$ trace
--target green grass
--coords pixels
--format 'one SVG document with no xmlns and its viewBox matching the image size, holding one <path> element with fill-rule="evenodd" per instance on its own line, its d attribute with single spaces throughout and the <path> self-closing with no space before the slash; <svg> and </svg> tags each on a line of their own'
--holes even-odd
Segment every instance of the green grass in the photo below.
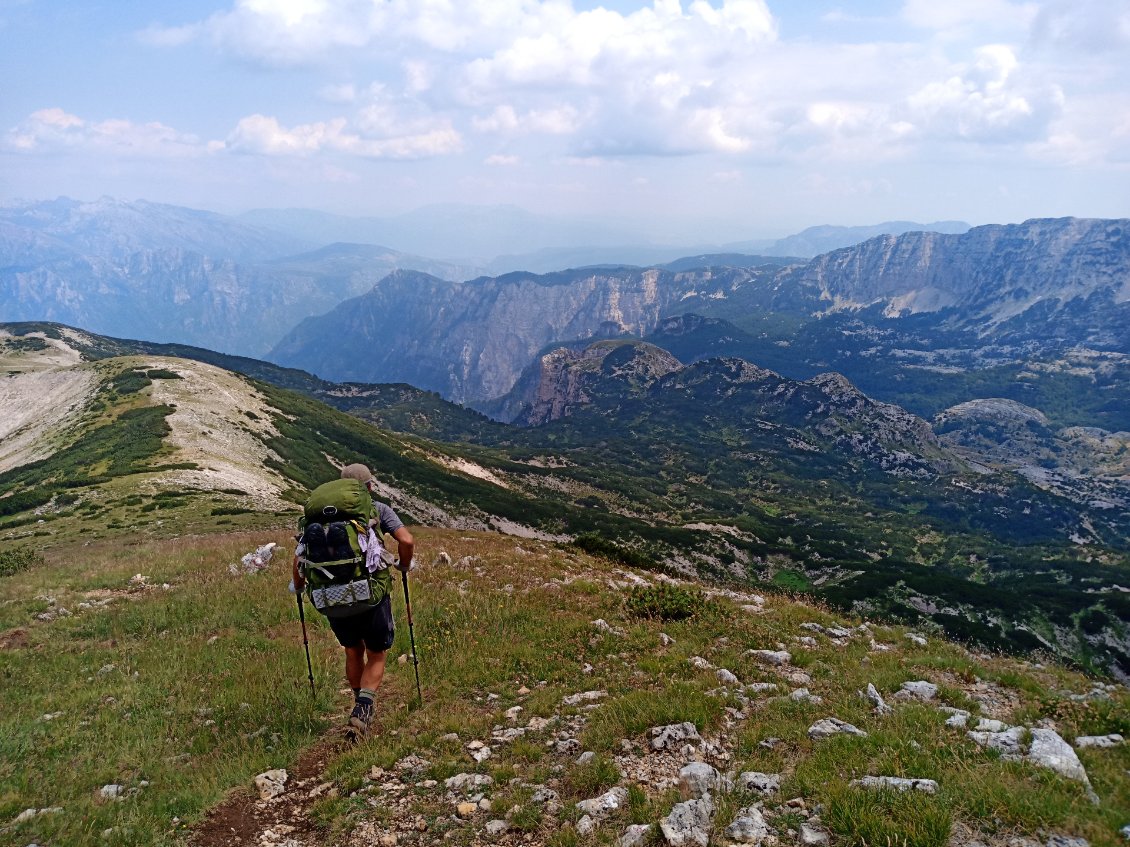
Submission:
<svg viewBox="0 0 1130 847">
<path fill-rule="evenodd" d="M 979 657 L 934 637 L 927 648 L 912 646 L 899 628 L 874 627 L 875 640 L 896 645 L 889 653 L 871 653 L 866 635 L 838 647 L 822 636 L 802 653 L 791 644 L 804 622 L 853 625 L 830 612 L 771 595 L 764 615 L 742 613 L 727 600 L 713 599 L 720 612 L 675 621 L 629 616 L 622 592 L 608 587 L 607 564 L 573 550 L 495 535 L 421 529 L 415 532 L 421 568 L 412 577 L 414 625 L 425 702 L 417 708 L 412 667 L 396 660 L 409 652 L 401 591 L 393 595 L 399 626 L 378 708 L 376 739 L 328 754 L 325 775 L 340 791 L 311 809 L 330 841 L 393 811 L 368 804 L 373 766 L 395 774 L 397 762 L 412 753 L 431 763 L 415 778 L 441 781 L 462 771 L 491 774 L 496 816 L 514 808 L 511 827 L 544 844 L 578 845 L 573 804 L 624 782 L 614 762 L 624 740 L 643 750 L 650 727 L 691 721 L 707 736 L 721 731 L 729 699 L 706 694 L 719 686 L 713 671 L 693 669 L 687 659 L 698 655 L 748 681 L 772 680 L 787 694 L 791 684 L 744 653 L 784 643 L 802 661 L 820 705 L 760 694 L 748 708 L 749 719 L 728 730 L 736 769 L 782 773 L 782 792 L 764 801 L 777 827 L 793 819 L 783 801 L 800 795 L 821 809 L 837 844 L 941 845 L 957 821 L 987 833 L 1053 831 L 1084 835 L 1096 847 L 1116 847 L 1120 809 L 1130 808 L 1130 750 L 1085 751 L 1084 760 L 1104 804 L 1093 807 L 1079 785 L 1028 765 L 1002 761 L 943 724 L 944 715 L 927 705 L 899 704 L 894 715 L 880 719 L 855 693 L 872 681 L 889 700 L 904 680 L 931 679 L 947 703 L 966 706 L 976 678 L 1008 682 L 1015 722 L 1052 718 L 1063 735 L 1125 730 L 1128 696 L 1078 703 L 1051 690 L 1089 691 L 1089 681 L 1062 667 L 1037 668 L 1006 657 Z M 339 650 L 323 619 L 307 615 L 319 697 L 311 702 L 293 596 L 287 594 L 289 534 L 281 530 L 147 542 L 127 549 L 106 542 L 46 552 L 44 564 L 9 575 L 0 583 L 0 634 L 23 630 L 21 646 L 0 649 L 0 679 L 20 681 L 0 689 L 0 822 L 26 809 L 60 805 L 68 809 L 0 833 L 0 846 L 23 847 L 29 843 L 102 844 L 101 831 L 113 827 L 115 845 L 175 845 L 181 838 L 173 818 L 191 825 L 231 790 L 247 791 L 256 772 L 290 765 L 348 710 Z M 611 843 L 629 823 L 656 824 L 678 800 L 677 793 L 631 783 L 628 807 L 598 832 L 595 843 Z M 408 808 L 455 845 L 470 843 L 471 828 L 452 825 L 439 788 L 410 795 Z M 933 778 L 942 786 L 937 797 L 861 792 L 848 783 L 867 774 Z M 267 573 L 233 577 L 227 566 L 269 539 L 283 545 Z M 807 739 L 808 725 L 833 714 L 868 731 L 868 738 Z M 585 764 L 549 745 L 565 722 L 582 718 L 578 739 L 597 756 Z M 530 801 L 533 785 L 554 781 L 565 808 L 556 819 Z M 490 742 L 495 727 L 525 726 L 535 717 L 552 722 L 509 743 Z M 107 782 L 140 789 L 120 803 L 98 803 L 94 794 Z M 441 549 L 453 560 L 478 556 L 471 569 L 427 567 Z M 567 694 L 603 690 L 595 708 L 562 704 Z M 475 740 L 491 743 L 495 755 L 480 765 L 471 760 L 466 745 Z M 753 798 L 719 797 L 720 816 L 730 815 Z M 73 616 L 43 624 L 33 616 L 61 605 Z M 78 603 L 113 595 L 104 609 L 80 609 Z M 147 575 L 148 589 L 129 585 L 137 572 Z M 601 632 L 591 622 L 600 616 L 617 631 Z M 772 750 L 759 745 L 770 736 L 781 740 Z M 660 630 L 676 640 L 663 647 Z M 513 722 L 504 712 L 520 705 Z"/>
</svg>

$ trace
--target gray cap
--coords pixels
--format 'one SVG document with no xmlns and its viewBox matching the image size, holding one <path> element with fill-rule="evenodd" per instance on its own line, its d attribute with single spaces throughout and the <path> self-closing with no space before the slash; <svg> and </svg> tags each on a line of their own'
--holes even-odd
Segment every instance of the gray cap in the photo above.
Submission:
<svg viewBox="0 0 1130 847">
<path fill-rule="evenodd" d="M 367 466 L 359 463 L 344 466 L 341 471 L 341 479 L 355 479 L 365 484 L 372 483 L 376 483 L 376 480 Z"/>
</svg>

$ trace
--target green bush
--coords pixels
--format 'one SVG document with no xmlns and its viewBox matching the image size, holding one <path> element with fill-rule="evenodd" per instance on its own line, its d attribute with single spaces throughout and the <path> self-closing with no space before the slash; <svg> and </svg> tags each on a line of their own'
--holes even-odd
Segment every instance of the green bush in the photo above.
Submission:
<svg viewBox="0 0 1130 847">
<path fill-rule="evenodd" d="M 635 617 L 668 621 L 683 620 L 700 615 L 707 611 L 709 602 L 704 592 L 696 587 L 688 587 L 666 584 L 633 588 L 625 601 L 628 614 Z"/>
<path fill-rule="evenodd" d="M 14 547 L 0 551 L 0 576 L 8 576 L 45 563 L 43 557 L 38 553 L 26 547 Z"/>
<path fill-rule="evenodd" d="M 656 569 L 656 562 L 652 558 L 608 539 L 598 533 L 585 533 L 576 537 L 571 544 L 587 553 L 630 566 L 646 569 Z"/>
</svg>

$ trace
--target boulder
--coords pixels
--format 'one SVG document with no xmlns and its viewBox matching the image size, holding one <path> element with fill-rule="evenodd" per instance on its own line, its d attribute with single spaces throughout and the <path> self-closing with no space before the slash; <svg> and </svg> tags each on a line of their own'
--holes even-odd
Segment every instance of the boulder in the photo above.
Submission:
<svg viewBox="0 0 1130 847">
<path fill-rule="evenodd" d="M 629 826 L 627 830 L 622 834 L 617 843 L 619 847 L 642 847 L 646 842 L 651 827 L 647 825 L 641 825 L 638 824 Z"/>
<path fill-rule="evenodd" d="M 867 733 L 848 723 L 834 717 L 829 717 L 816 722 L 808 730 L 808 736 L 814 740 L 822 740 L 840 734 L 848 734 L 861 737 L 866 737 Z"/>
<path fill-rule="evenodd" d="M 595 798 L 578 802 L 575 808 L 597 821 L 602 820 L 618 809 L 624 807 L 628 801 L 628 789 L 618 786 Z"/>
<path fill-rule="evenodd" d="M 1080 736 L 1075 738 L 1074 746 L 1081 749 L 1090 748 L 1108 748 L 1116 746 L 1123 743 L 1124 739 L 1122 735 L 1118 734 L 1111 734 L 1103 736 Z"/>
<path fill-rule="evenodd" d="M 903 683 L 900 690 L 895 696 L 901 699 L 913 699 L 925 702 L 933 701 L 936 697 L 938 692 L 938 686 L 923 679 L 918 681 L 910 681 Z"/>
<path fill-rule="evenodd" d="M 886 789 L 891 789 L 899 792 L 918 791 L 929 794 L 936 794 L 938 790 L 938 785 L 934 780 L 926 779 L 893 777 L 889 776 L 867 776 L 862 778 L 851 781 L 850 785 L 854 787 L 879 790 Z"/>
<path fill-rule="evenodd" d="M 758 772 L 743 772 L 737 777 L 736 785 L 739 790 L 764 794 L 776 793 L 780 788 L 781 775 Z"/>
<path fill-rule="evenodd" d="M 567 696 L 562 700 L 562 704 L 566 706 L 574 706 L 583 703 L 598 700 L 607 696 L 607 691 L 600 690 L 598 691 L 587 691 Z"/>
<path fill-rule="evenodd" d="M 283 793 L 289 775 L 285 769 L 273 769 L 256 776 L 254 781 L 261 800 L 269 800 Z M 115 786 L 107 786 L 102 789 L 104 797 L 108 788 L 112 788 Z"/>
<path fill-rule="evenodd" d="M 881 695 L 872 683 L 868 683 L 866 691 L 859 692 L 861 698 L 865 699 L 873 704 L 875 713 L 881 715 L 887 715 L 892 713 L 893 709 L 886 703 Z"/>
<path fill-rule="evenodd" d="M 714 803 L 708 795 L 699 799 L 686 801 L 675 805 L 667 817 L 660 822 L 660 827 L 667 844 L 673 847 L 684 847 L 684 845 L 696 845 L 703 847 L 708 846 L 714 811 Z"/>
<path fill-rule="evenodd" d="M 791 654 L 784 650 L 774 651 L 761 649 L 759 650 L 750 650 L 745 653 L 758 661 L 767 664 L 775 666 L 783 666 L 788 665 L 791 661 Z"/>
<path fill-rule="evenodd" d="M 684 723 L 652 728 L 650 732 L 651 739 L 650 746 L 652 750 L 659 751 L 678 748 L 686 744 L 697 746 L 702 745 L 702 739 L 693 723 L 686 722 Z"/>
<path fill-rule="evenodd" d="M 724 831 L 725 838 L 732 842 L 744 844 L 759 844 L 772 835 L 771 831 L 760 809 L 753 806 L 740 810 L 734 820 Z"/>
<path fill-rule="evenodd" d="M 799 833 L 799 843 L 805 847 L 827 847 L 830 843 L 830 836 L 828 832 L 820 828 L 807 823 L 801 823 Z"/>
<path fill-rule="evenodd" d="M 697 799 L 715 793 L 724 788 L 724 778 L 717 769 L 703 762 L 692 762 L 681 769 L 679 775 L 679 785 L 684 795 L 690 799 Z"/>
</svg>

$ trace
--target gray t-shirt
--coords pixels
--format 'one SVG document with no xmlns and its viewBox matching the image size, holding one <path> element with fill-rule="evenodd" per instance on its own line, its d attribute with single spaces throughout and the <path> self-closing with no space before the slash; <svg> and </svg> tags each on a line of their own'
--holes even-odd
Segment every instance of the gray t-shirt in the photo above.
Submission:
<svg viewBox="0 0 1130 847">
<path fill-rule="evenodd" d="M 399 518 L 390 506 L 375 500 L 372 502 L 377 509 L 379 514 L 379 528 L 382 533 L 392 534 L 398 529 L 404 526 L 403 522 Z"/>
</svg>

